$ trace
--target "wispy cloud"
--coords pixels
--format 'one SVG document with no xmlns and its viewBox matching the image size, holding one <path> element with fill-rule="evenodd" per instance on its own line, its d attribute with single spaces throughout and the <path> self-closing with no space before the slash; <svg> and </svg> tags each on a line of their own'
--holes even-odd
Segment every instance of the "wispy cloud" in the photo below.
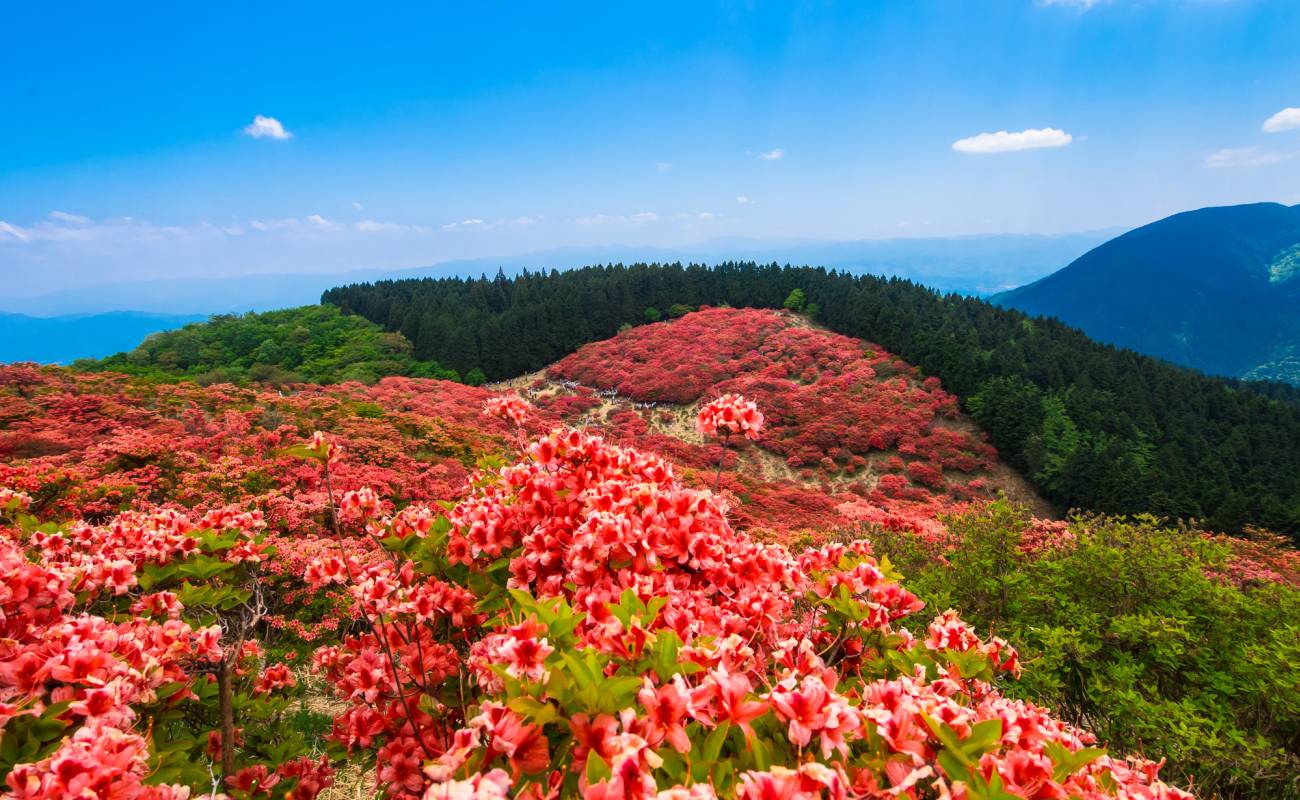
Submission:
<svg viewBox="0 0 1300 800">
<path fill-rule="evenodd" d="M 1089 10 L 1100 5 L 1108 4 L 1112 0 L 1038 0 L 1038 4 L 1044 6 L 1049 6 L 1070 7 L 1085 11 Z"/>
<path fill-rule="evenodd" d="M 354 209 L 359 211 L 364 209 L 363 204 L 358 201 L 353 201 L 351 204 Z"/>
<path fill-rule="evenodd" d="M 478 228 L 485 225 L 484 220 L 476 218 L 471 218 L 460 221 L 441 225 L 443 231 L 450 231 L 467 228 Z"/>
<path fill-rule="evenodd" d="M 746 195 L 740 195 L 736 197 L 736 202 L 741 205 L 753 205 L 753 200 Z"/>
<path fill-rule="evenodd" d="M 243 128 L 243 134 L 255 139 L 268 138 L 275 140 L 286 140 L 292 138 L 293 134 L 284 128 L 283 124 L 277 118 L 260 115 L 256 115 L 252 123 Z"/>
<path fill-rule="evenodd" d="M 357 231 L 368 233 L 392 233 L 413 232 L 419 230 L 419 226 L 412 226 L 399 223 L 379 221 L 371 219 L 367 219 L 356 222 L 353 226 Z"/>
<path fill-rule="evenodd" d="M 263 232 L 286 229 L 295 227 L 299 225 L 299 220 L 296 218 L 285 218 L 274 220 L 250 220 L 248 224 L 250 228 Z"/>
<path fill-rule="evenodd" d="M 1300 128 L 1300 107 L 1288 107 L 1274 114 L 1263 123 L 1262 130 L 1268 133 L 1277 133 Z"/>
<path fill-rule="evenodd" d="M 0 220 L 0 241 L 7 241 L 5 240 L 25 242 L 30 241 L 31 237 L 31 231 L 21 227 L 2 220 Z"/>
<path fill-rule="evenodd" d="M 88 217 L 58 210 L 54 210 L 49 213 L 50 218 L 57 221 L 69 223 L 76 225 L 87 225 L 93 221 Z"/>
<path fill-rule="evenodd" d="M 49 215 L 49 219 L 39 221 L 27 226 L 0 220 L 0 242 L 36 243 L 59 242 L 156 241 L 184 234 L 187 229 L 181 226 L 161 225 L 128 216 L 112 218 L 97 222 L 78 215 L 57 212 Z M 213 226 L 205 224 L 194 227 L 195 231 Z"/>
<path fill-rule="evenodd" d="M 1293 159 L 1300 155 L 1300 151 L 1280 151 L 1270 150 L 1255 146 L 1249 147 L 1227 148 L 1216 151 L 1205 158 L 1203 165 L 1208 168 L 1255 167 L 1266 166 L 1283 162 Z"/>
<path fill-rule="evenodd" d="M 724 215 L 712 212 L 704 211 L 702 212 L 693 212 L 689 213 L 685 212 L 678 213 L 674 215 L 676 219 L 686 221 L 695 221 L 706 222 L 719 219 Z"/>
<path fill-rule="evenodd" d="M 307 215 L 305 220 L 308 224 L 317 228 L 327 230 L 337 230 L 345 226 L 340 223 L 329 220 L 318 214 Z"/>
<path fill-rule="evenodd" d="M 757 157 L 760 159 L 769 161 L 782 159 L 785 154 L 782 148 L 776 148 L 762 153 Z"/>
<path fill-rule="evenodd" d="M 953 150 L 965 153 L 981 154 L 1011 152 L 1033 149 L 1063 147 L 1071 143 L 1075 137 L 1062 130 L 1054 128 L 1042 128 L 1011 132 L 1005 130 L 992 133 L 982 133 L 955 141 L 952 145 Z"/>
<path fill-rule="evenodd" d="M 573 219 L 569 221 L 579 226 L 585 227 L 611 225 L 609 226 L 637 226 L 658 222 L 659 214 L 653 211 L 644 211 L 631 214 L 614 214 L 598 213 Z"/>
<path fill-rule="evenodd" d="M 666 172 L 672 170 L 673 164 L 669 162 L 663 161 L 659 161 L 655 163 L 655 167 L 656 171 L 661 172 Z"/>
</svg>

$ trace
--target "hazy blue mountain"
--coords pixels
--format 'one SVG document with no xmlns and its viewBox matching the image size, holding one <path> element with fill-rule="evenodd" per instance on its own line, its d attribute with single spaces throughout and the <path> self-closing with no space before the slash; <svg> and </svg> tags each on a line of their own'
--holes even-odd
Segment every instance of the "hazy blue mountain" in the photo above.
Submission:
<svg viewBox="0 0 1300 800">
<path fill-rule="evenodd" d="M 1300 383 L 1300 205 L 1260 204 L 1208 208 L 1181 213 L 1136 229 L 1094 248 L 1061 270 L 1031 284 L 993 297 L 994 302 L 1037 315 L 1056 317 L 1098 339 L 1216 374 Z"/>
<path fill-rule="evenodd" d="M 149 334 L 181 327 L 188 323 L 206 319 L 207 314 L 169 315 L 129 311 L 117 311 L 100 314 L 35 317 L 19 314 L 0 314 L 0 362 L 33 361 L 44 363 L 66 363 L 79 358 L 98 357 L 134 348 Z"/>
<path fill-rule="evenodd" d="M 649 261 L 714 263 L 733 260 L 820 265 L 857 272 L 906 277 L 945 291 L 984 295 L 1031 281 L 1064 265 L 1115 233 L 1102 231 L 1058 236 L 1010 235 L 846 241 L 722 239 L 674 248 L 635 246 L 572 247 L 512 256 L 448 261 L 410 270 L 361 270 L 339 273 L 267 274 L 226 277 L 123 282 L 27 296 L 0 296 L 0 311 L 44 316 L 94 313 L 122 309 L 171 314 L 206 314 L 272 310 L 316 303 L 324 290 L 335 286 L 390 277 L 471 276 L 503 270 L 510 275 L 525 269 L 565 269 L 597 263 Z"/>
</svg>

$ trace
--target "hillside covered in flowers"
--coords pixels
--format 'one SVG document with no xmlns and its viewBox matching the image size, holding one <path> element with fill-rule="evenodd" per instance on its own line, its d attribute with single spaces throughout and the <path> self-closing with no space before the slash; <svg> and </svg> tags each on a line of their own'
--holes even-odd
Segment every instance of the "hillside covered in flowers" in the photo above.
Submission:
<svg viewBox="0 0 1300 800">
<path fill-rule="evenodd" d="M 1102 554 L 1128 546 L 1101 521 L 1006 520 L 1001 491 L 1048 510 L 1006 469 L 938 383 L 876 346 L 816 329 L 793 313 L 716 308 L 627 331 L 508 386 L 478 387 L 422 378 L 269 388 L 153 382 L 143 377 L 16 365 L 0 367 L 0 732 L 0 779 L 12 800 L 379 797 L 402 798 L 953 798 L 1193 798 L 1200 783 L 1225 796 L 1292 796 L 1299 713 L 1283 691 L 1297 677 L 1295 555 L 1265 536 L 1239 543 L 1190 531 L 1167 532 L 1180 595 L 1153 581 L 1139 602 L 1168 601 L 1157 618 L 1111 611 L 1131 627 L 1117 649 L 1111 631 L 1096 632 L 1092 661 L 1136 673 L 1162 676 L 1125 690 L 1173 706 L 1186 700 L 1167 680 L 1168 643 L 1139 632 L 1184 630 L 1182 666 L 1190 677 L 1215 671 L 1199 696 L 1218 691 L 1213 729 L 1260 743 L 1215 766 L 1200 751 L 1136 737 L 1112 751 L 1088 729 L 1111 719 L 1108 699 L 1078 705 L 1057 676 L 1072 674 L 1066 644 L 1026 622 L 1048 602 L 998 577 L 1057 570 L 1072 553 L 1089 553 L 1100 600 L 1115 600 Z M 1142 522 L 1123 535 L 1139 544 L 1114 564 L 1131 566 L 1157 534 Z M 1207 596 L 1236 639 L 1204 627 Z M 916 568 L 925 591 L 912 591 L 888 553 Z M 1209 713 L 1187 705 L 1181 720 L 1199 736 Z M 1173 756 L 1178 789 L 1159 778 L 1164 757 Z M 1085 616 L 1099 598 L 1076 597 L 1070 607 Z M 1198 638 L 1222 652 L 1191 658 Z"/>
<path fill-rule="evenodd" d="M 720 459 L 727 465 L 720 488 L 732 504 L 736 524 L 782 537 L 871 523 L 933 528 L 936 516 L 1004 491 L 1032 500 L 1032 492 L 1007 469 L 938 383 L 879 348 L 810 327 L 789 312 L 711 308 L 672 322 L 638 328 L 580 351 L 545 374 L 512 382 L 537 407 L 527 431 L 538 434 L 558 425 L 595 426 L 614 439 L 663 454 L 678 465 L 686 481 L 708 486 Z M 320 499 L 299 470 L 273 456 L 286 437 L 323 427 L 346 437 L 366 455 L 364 475 L 341 475 L 344 488 L 367 484 L 399 502 L 453 498 L 474 459 L 514 441 L 502 425 L 477 414 L 491 390 L 443 381 L 390 377 L 373 384 L 299 385 L 289 390 L 165 383 L 98 372 L 89 374 L 11 366 L 1 399 L 0 480 L 16 489 L 43 486 L 40 508 L 63 513 L 108 513 L 145 502 L 204 507 L 247 495 L 290 524 Z M 724 449 L 694 432 L 692 414 L 702 399 L 730 391 L 743 392 L 762 406 L 769 425 L 750 446 Z"/>
</svg>

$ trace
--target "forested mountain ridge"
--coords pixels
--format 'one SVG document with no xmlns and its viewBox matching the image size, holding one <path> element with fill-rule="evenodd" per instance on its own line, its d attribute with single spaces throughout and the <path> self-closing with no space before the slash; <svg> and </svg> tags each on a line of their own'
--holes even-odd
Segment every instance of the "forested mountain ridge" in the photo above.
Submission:
<svg viewBox="0 0 1300 800">
<path fill-rule="evenodd" d="M 1055 320 L 1036 319 L 971 298 L 939 294 L 906 281 L 844 274 L 818 268 L 729 263 L 715 267 L 671 265 L 599 266 L 559 273 L 527 273 L 514 278 L 390 281 L 331 289 L 322 300 L 404 334 L 414 343 L 415 355 L 463 371 L 478 367 L 492 380 L 538 370 L 590 341 L 606 338 L 623 326 L 681 314 L 700 304 L 778 308 L 799 288 L 814 319 L 835 332 L 873 341 L 942 381 L 986 431 L 1004 459 L 1029 477 L 1041 493 L 1058 507 L 1196 518 L 1215 529 L 1236 530 L 1249 523 L 1300 536 L 1300 393 L 1280 385 L 1249 385 L 1212 377 L 1097 342 Z"/>
<path fill-rule="evenodd" d="M 993 297 L 995 303 L 1036 315 L 1053 316 L 1088 333 L 1092 337 L 1215 374 L 1300 383 L 1300 207 L 1272 203 L 1209 208 L 1180 213 L 1136 229 L 1091 250 L 1061 270 L 1028 285 Z"/>
</svg>

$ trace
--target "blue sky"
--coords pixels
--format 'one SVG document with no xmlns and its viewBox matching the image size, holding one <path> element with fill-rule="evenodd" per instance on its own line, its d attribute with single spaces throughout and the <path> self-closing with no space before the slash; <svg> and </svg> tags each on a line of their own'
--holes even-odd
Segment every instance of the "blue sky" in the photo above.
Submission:
<svg viewBox="0 0 1300 800">
<path fill-rule="evenodd" d="M 1004 232 L 1051 233 L 1137 225 L 1185 208 L 1262 200 L 1300 203 L 1300 4 L 1291 0 L 903 0 L 847 3 L 465 4 L 24 4 L 9 7 L 0 34 L 0 265 L 12 288 L 36 290 L 125 278 L 418 266 L 446 259 L 611 243 L 669 245 L 727 237 L 846 239 Z"/>
</svg>

